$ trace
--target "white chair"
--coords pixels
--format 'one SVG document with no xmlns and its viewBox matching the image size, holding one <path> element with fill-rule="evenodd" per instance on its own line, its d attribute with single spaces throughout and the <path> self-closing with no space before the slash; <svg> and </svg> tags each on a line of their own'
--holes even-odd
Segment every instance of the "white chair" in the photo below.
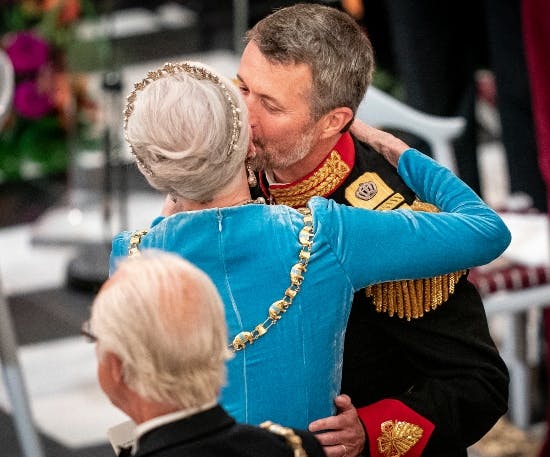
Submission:
<svg viewBox="0 0 550 457">
<path fill-rule="evenodd" d="M 15 426 L 23 453 L 25 457 L 43 457 L 44 455 L 36 432 L 33 423 L 24 381 L 18 361 L 17 352 L 17 345 L 10 312 L 7 301 L 2 290 L 2 284 L 0 279 L 0 359 L 4 379 L 13 410 Z M 0 48 L 0 128 L 4 118 L 11 108 L 14 84 L 14 74 L 11 62 L 5 53 Z"/>
<path fill-rule="evenodd" d="M 382 127 L 386 129 L 396 129 L 413 134 L 429 143 L 434 159 L 457 174 L 457 165 L 452 145 L 452 141 L 460 135 L 465 127 L 465 119 L 461 117 L 445 117 L 430 115 L 412 108 L 376 87 L 371 86 L 356 113 L 357 118 L 371 125 Z"/>
<path fill-rule="evenodd" d="M 514 262 L 508 267 L 500 270 L 480 272 L 481 280 L 475 281 L 482 294 L 486 312 L 489 318 L 498 315 L 505 316 L 505 331 L 500 346 L 501 354 L 507 365 L 510 373 L 510 420 L 521 429 L 527 429 L 532 423 L 533 374 L 540 361 L 539 347 L 540 341 L 544 336 L 540 334 L 540 321 L 544 308 L 550 306 L 550 265 L 547 260 L 537 264 L 519 261 L 504 253 L 504 257 L 509 258 Z M 546 215 L 517 215 L 511 220 L 523 217 L 531 227 L 546 221 L 546 230 L 533 234 L 527 239 L 520 226 L 516 231 L 515 225 L 508 223 L 512 233 L 512 243 L 528 242 L 537 245 L 540 250 L 550 243 L 544 237 L 550 237 L 549 222 Z M 530 353 L 538 353 L 538 360 L 534 360 Z M 483 291 L 486 286 L 492 289 L 488 292 Z M 509 215 L 503 214 L 505 222 Z M 535 321 L 528 317 L 536 317 Z"/>
</svg>

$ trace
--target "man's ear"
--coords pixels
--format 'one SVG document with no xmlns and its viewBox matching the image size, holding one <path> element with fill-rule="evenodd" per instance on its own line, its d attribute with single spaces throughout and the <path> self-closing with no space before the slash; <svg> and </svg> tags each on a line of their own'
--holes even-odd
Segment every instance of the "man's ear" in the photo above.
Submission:
<svg viewBox="0 0 550 457">
<path fill-rule="evenodd" d="M 354 114 L 350 107 L 339 107 L 332 110 L 321 118 L 322 131 L 321 138 L 327 138 L 342 133 L 346 132 L 349 128 L 354 118 Z"/>
<path fill-rule="evenodd" d="M 106 366 L 108 370 L 112 380 L 117 384 L 123 383 L 124 381 L 122 361 L 114 352 L 106 351 L 103 355 L 103 362 Z"/>
</svg>

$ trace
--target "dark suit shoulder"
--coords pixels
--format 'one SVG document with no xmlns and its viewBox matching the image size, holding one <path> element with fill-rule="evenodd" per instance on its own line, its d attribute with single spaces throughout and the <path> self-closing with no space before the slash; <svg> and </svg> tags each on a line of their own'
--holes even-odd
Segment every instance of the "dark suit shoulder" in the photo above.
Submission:
<svg viewBox="0 0 550 457">
<path fill-rule="evenodd" d="M 226 437 L 219 436 L 219 441 L 212 440 L 211 447 L 225 451 L 219 454 L 224 456 L 255 457 L 259 455 L 270 457 L 292 457 L 296 456 L 311 457 L 325 457 L 324 450 L 314 434 L 308 431 L 282 427 L 276 424 L 269 428 L 264 428 L 243 424 L 235 424 L 228 432 Z M 219 455 L 214 453 L 211 455 Z"/>
<path fill-rule="evenodd" d="M 295 456 L 311 457 L 319 455 L 321 457 L 325 455 L 324 451 L 318 440 L 316 438 L 311 432 L 282 426 L 278 424 L 267 421 L 260 425 L 263 428 L 278 436 L 285 441 L 288 446 L 293 450 Z"/>
</svg>

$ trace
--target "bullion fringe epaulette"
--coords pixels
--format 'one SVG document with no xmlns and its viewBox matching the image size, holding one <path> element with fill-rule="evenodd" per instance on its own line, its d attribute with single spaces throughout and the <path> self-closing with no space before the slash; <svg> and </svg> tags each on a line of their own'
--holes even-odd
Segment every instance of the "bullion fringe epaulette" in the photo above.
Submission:
<svg viewBox="0 0 550 457">
<path fill-rule="evenodd" d="M 404 318 L 408 321 L 422 317 L 428 312 L 436 309 L 448 300 L 450 295 L 454 294 L 455 286 L 461 277 L 467 273 L 466 269 L 451 273 L 430 278 L 387 282 L 373 285 L 366 288 L 365 292 L 367 296 L 372 298 L 377 312 L 387 313 L 391 318 L 395 315 L 400 318 Z M 416 199 L 410 206 L 413 211 L 440 212 L 436 206 Z"/>
<path fill-rule="evenodd" d="M 396 315 L 401 319 L 405 318 L 409 321 L 421 317 L 426 313 L 437 308 L 447 301 L 454 292 L 456 284 L 462 276 L 466 274 L 466 270 L 462 270 L 431 278 L 386 282 L 370 286 L 365 289 L 366 297 L 371 297 L 378 313 L 386 313 L 391 317 Z M 417 199 L 409 207 L 414 211 L 424 211 L 432 213 L 440 212 L 438 208 L 430 203 L 423 202 Z"/>
<path fill-rule="evenodd" d="M 450 295 L 454 293 L 455 286 L 461 277 L 466 273 L 466 269 L 448 274 L 424 279 L 395 281 L 382 283 L 369 286 L 364 290 L 367 296 L 372 298 L 377 312 L 382 312 L 387 313 L 391 318 L 395 315 L 400 318 L 406 318 L 408 321 L 422 317 L 426 313 L 437 308 L 442 304 L 448 300 Z"/>
</svg>

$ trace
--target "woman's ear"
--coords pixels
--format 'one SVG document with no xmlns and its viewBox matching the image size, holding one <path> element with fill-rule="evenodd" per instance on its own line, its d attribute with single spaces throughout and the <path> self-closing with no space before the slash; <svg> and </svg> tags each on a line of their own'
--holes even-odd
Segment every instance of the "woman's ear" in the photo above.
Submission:
<svg viewBox="0 0 550 457">
<path fill-rule="evenodd" d="M 321 138 L 327 138 L 342 133 L 346 132 L 349 128 L 354 118 L 354 114 L 350 107 L 339 107 L 332 110 L 321 118 L 322 133 Z"/>
</svg>

